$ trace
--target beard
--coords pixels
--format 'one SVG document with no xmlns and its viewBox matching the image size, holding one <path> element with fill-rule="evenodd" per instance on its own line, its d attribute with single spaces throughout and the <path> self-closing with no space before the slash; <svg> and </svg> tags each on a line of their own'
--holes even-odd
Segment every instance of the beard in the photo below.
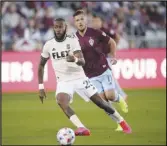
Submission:
<svg viewBox="0 0 167 146">
<path fill-rule="evenodd" d="M 85 28 L 79 30 L 80 32 L 84 32 Z"/>
<path fill-rule="evenodd" d="M 83 33 L 87 27 L 85 26 L 84 28 L 80 29 L 78 29 L 79 31 Z"/>
<path fill-rule="evenodd" d="M 56 41 L 60 42 L 64 40 L 66 36 L 66 28 L 65 30 L 61 37 L 57 37 L 56 33 L 55 32 L 54 30 L 54 36 L 56 40 Z"/>
</svg>

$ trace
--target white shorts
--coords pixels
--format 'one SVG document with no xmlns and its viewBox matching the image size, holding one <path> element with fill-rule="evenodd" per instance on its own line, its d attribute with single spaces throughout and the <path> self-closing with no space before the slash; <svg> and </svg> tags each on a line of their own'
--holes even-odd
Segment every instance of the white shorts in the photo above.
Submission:
<svg viewBox="0 0 167 146">
<path fill-rule="evenodd" d="M 70 81 L 64 81 L 58 82 L 57 86 L 56 95 L 59 93 L 65 93 L 69 95 L 70 97 L 70 103 L 72 103 L 73 99 L 73 93 L 77 91 L 81 97 L 82 98 L 86 101 L 88 102 L 90 100 L 89 98 L 96 93 L 97 93 L 97 91 L 96 87 L 92 84 L 88 78 L 83 78 L 79 79 Z"/>
</svg>

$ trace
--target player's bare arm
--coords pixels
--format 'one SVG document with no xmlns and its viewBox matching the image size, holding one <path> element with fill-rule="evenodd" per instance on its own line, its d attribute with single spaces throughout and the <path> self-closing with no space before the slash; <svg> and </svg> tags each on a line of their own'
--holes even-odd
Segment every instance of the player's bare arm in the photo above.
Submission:
<svg viewBox="0 0 167 146">
<path fill-rule="evenodd" d="M 108 55 L 113 59 L 111 60 L 113 65 L 117 63 L 116 58 L 115 60 L 116 56 L 116 43 L 115 42 L 111 37 L 108 43 L 110 51 Z"/>
<path fill-rule="evenodd" d="M 111 37 L 108 43 L 109 47 L 110 50 L 109 55 L 114 58 L 116 57 L 116 43 L 115 42 Z"/>
<path fill-rule="evenodd" d="M 81 50 L 78 50 L 73 52 L 75 57 L 78 58 L 78 61 L 75 63 L 80 66 L 84 66 L 85 64 L 85 60 L 83 56 L 83 54 Z"/>
<path fill-rule="evenodd" d="M 114 39 L 116 43 L 117 45 L 120 39 L 120 36 L 117 32 L 115 35 L 115 39 Z"/>
<path fill-rule="evenodd" d="M 66 59 L 68 63 L 69 62 L 76 62 L 76 64 L 80 66 L 84 66 L 85 64 L 85 62 L 82 51 L 80 50 L 76 50 L 78 51 L 74 51 L 72 56 L 72 54 L 69 54 Z"/>
<path fill-rule="evenodd" d="M 43 81 L 44 67 L 48 59 L 49 58 L 45 58 L 41 56 L 38 68 L 38 76 L 39 90 L 39 97 L 42 103 L 43 103 L 43 99 L 46 98 L 46 95 L 44 90 Z"/>
</svg>

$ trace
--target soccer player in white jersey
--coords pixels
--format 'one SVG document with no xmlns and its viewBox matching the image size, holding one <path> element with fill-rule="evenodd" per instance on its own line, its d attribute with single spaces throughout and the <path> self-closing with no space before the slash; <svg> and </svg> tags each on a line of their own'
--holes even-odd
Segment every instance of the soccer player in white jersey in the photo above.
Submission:
<svg viewBox="0 0 167 146">
<path fill-rule="evenodd" d="M 131 129 L 124 119 L 120 116 L 118 112 L 111 107 L 106 104 L 100 97 L 97 92 L 97 90 L 91 83 L 84 73 L 82 66 L 84 66 L 85 62 L 78 40 L 74 36 L 70 36 L 66 34 L 66 30 L 67 26 L 64 19 L 59 18 L 54 21 L 54 29 L 55 37 L 52 39 L 46 42 L 43 48 L 39 65 L 38 70 L 39 93 L 39 96 L 42 103 L 46 96 L 43 81 L 44 67 L 46 63 L 49 58 L 51 59 L 52 63 L 57 79 L 56 99 L 58 104 L 63 111 L 73 124 L 78 128 L 75 132 L 76 136 L 79 135 L 90 135 L 90 131 L 83 125 L 75 113 L 69 105 L 73 98 L 73 94 L 75 89 L 80 90 L 88 96 L 90 100 L 94 103 L 100 108 L 101 108 L 106 112 L 111 115 L 116 122 L 119 123 L 125 133 L 131 133 Z"/>
</svg>

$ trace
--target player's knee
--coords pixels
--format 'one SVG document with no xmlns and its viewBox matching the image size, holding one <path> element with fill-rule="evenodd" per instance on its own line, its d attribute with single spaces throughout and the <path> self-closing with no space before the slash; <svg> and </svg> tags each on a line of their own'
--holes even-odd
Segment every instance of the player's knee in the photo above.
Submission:
<svg viewBox="0 0 167 146">
<path fill-rule="evenodd" d="M 70 99 L 68 94 L 62 93 L 58 93 L 56 97 L 57 101 L 57 102 L 62 109 L 66 109 L 64 108 L 68 107 Z"/>
<path fill-rule="evenodd" d="M 109 100 L 114 100 L 115 98 L 115 91 L 113 90 L 108 90 L 110 91 L 106 91 L 105 94 L 106 98 Z"/>
</svg>

